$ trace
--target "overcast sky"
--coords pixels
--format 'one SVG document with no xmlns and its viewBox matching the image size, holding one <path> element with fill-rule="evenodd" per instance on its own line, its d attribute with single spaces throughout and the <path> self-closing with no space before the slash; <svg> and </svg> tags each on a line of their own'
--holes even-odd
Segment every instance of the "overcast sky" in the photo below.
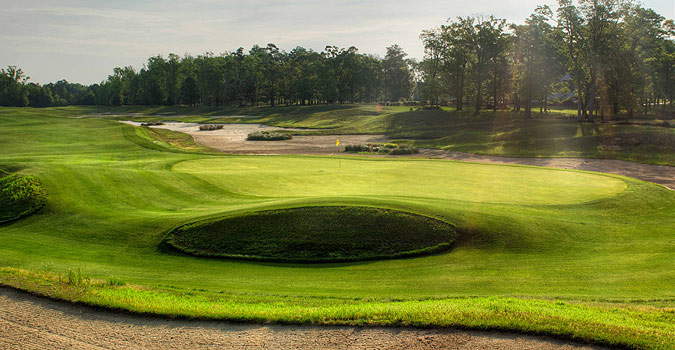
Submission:
<svg viewBox="0 0 675 350">
<path fill-rule="evenodd" d="M 520 24 L 539 4 L 554 4 L 555 0 L 419 0 L 413 1 L 391 0 L 342 0 L 322 1 L 304 0 L 282 1 L 263 0 L 231 1 L 204 0 L 192 1 L 179 0 L 153 1 L 132 0 L 100 1 L 0 0 L 0 66 L 17 65 L 31 77 L 31 82 L 46 83 L 62 79 L 87 84 L 103 81 L 114 67 L 132 65 L 139 70 L 149 56 L 171 53 L 197 55 L 208 51 L 217 54 L 243 47 L 247 50 L 255 44 L 264 45 L 271 42 L 287 51 L 300 45 L 320 52 L 326 45 L 355 46 L 363 53 L 383 55 L 386 46 L 397 43 L 412 57 L 421 58 L 424 50 L 418 36 L 422 30 L 442 25 L 448 18 L 475 14 L 494 15 Z M 670 19 L 675 18 L 675 0 L 644 0 L 643 4 Z"/>
</svg>

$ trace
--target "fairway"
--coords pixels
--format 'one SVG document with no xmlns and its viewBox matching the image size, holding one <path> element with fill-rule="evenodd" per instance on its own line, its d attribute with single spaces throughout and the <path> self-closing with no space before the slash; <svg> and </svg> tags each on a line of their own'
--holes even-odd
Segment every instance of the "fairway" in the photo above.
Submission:
<svg viewBox="0 0 675 350">
<path fill-rule="evenodd" d="M 0 109 L 0 167 L 37 178 L 46 192 L 46 205 L 40 212 L 0 228 L 0 282 L 56 297 L 141 312 L 197 317 L 287 322 L 438 325 L 530 331 L 608 343 L 673 344 L 672 308 L 675 297 L 675 192 L 660 186 L 615 175 L 522 166 L 489 165 L 425 159 L 390 159 L 349 156 L 340 158 L 319 156 L 230 156 L 168 152 L 142 147 L 134 127 L 109 120 L 68 118 L 68 114 L 55 111 Z M 459 233 L 452 250 L 423 257 L 349 263 L 313 264 L 251 262 L 190 256 L 165 249 L 161 244 L 170 230 L 185 223 L 259 211 L 314 206 L 361 206 L 402 210 L 451 223 Z M 92 279 L 92 285 L 83 289 L 55 279 L 76 270 Z M 574 325 L 585 321 L 599 319 L 597 328 L 574 330 Z M 523 316 L 539 320 L 520 323 L 512 319 Z M 474 321 L 461 318 L 462 312 L 472 313 Z"/>
</svg>

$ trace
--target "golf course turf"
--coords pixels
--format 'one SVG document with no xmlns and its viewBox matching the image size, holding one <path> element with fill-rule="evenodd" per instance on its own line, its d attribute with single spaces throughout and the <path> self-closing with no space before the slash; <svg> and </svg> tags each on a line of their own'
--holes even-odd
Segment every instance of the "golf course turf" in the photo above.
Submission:
<svg viewBox="0 0 675 350">
<path fill-rule="evenodd" d="M 339 164 L 335 157 L 309 156 L 233 156 L 193 153 L 154 143 L 135 127 L 112 120 L 76 118 L 70 109 L 4 109 L 0 109 L 0 168 L 38 179 L 47 196 L 46 205 L 39 211 L 13 223 L 0 225 L 0 283 L 56 298 L 141 313 L 260 322 L 437 326 L 511 330 L 635 348 L 675 348 L 675 192 L 657 185 L 614 175 L 533 167 L 478 164 L 422 159 L 385 159 L 343 155 Z M 191 256 L 160 248 L 168 232 L 183 224 L 256 212 L 318 206 L 369 207 L 398 210 L 440 220 L 456 227 L 457 236 L 451 251 L 421 257 L 346 263 L 309 264 L 238 261 Z M 67 278 L 76 271 L 86 278 Z"/>
</svg>

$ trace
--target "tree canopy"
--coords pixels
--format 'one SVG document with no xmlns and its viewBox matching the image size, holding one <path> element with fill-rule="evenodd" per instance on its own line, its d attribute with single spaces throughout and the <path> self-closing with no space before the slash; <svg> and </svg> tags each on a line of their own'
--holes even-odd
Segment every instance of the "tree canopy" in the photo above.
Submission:
<svg viewBox="0 0 675 350">
<path fill-rule="evenodd" d="M 88 86 L 61 81 L 43 85 L 31 83 L 23 71 L 15 66 L 0 70 L 0 105 L 38 107 L 69 104 L 134 105 L 242 106 L 341 103 L 406 102 L 435 105 L 453 103 L 458 111 L 470 107 L 476 114 L 485 108 L 524 110 L 527 116 L 531 116 L 534 105 L 545 111 L 550 103 L 567 103 L 577 108 L 577 118 L 592 120 L 625 111 L 627 115 L 663 108 L 675 98 L 675 23 L 631 0 L 557 0 L 557 7 L 538 6 L 523 24 L 510 24 L 496 16 L 475 16 L 452 18 L 444 25 L 425 30 L 420 35 L 426 53 L 420 62 L 410 59 L 399 45 L 389 45 L 383 58 L 362 53 L 355 47 L 326 46 L 321 53 L 298 46 L 287 53 L 272 43 L 253 47 L 247 52 L 242 48 L 218 55 L 208 52 L 197 56 L 169 54 L 150 57 L 140 71 L 130 66 L 117 68 L 101 83 Z"/>
</svg>

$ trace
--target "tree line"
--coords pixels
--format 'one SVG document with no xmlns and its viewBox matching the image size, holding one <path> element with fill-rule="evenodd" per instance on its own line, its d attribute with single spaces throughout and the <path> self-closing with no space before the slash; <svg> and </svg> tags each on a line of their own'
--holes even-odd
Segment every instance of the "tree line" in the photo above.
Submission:
<svg viewBox="0 0 675 350">
<path fill-rule="evenodd" d="M 360 53 L 356 47 L 342 48 L 328 45 L 321 53 L 300 47 L 286 52 L 271 44 L 219 54 L 154 56 L 138 71 L 131 66 L 118 68 L 101 83 L 88 86 L 61 81 L 44 85 L 30 83 L 21 69 L 13 66 L 0 70 L 0 106 L 44 106 L 73 104 L 124 105 L 250 106 L 263 105 L 299 105 L 333 103 L 360 103 L 412 101 L 422 104 L 453 104 L 457 110 L 471 109 L 476 113 L 488 108 L 493 110 L 511 108 L 530 116 L 535 105 L 544 112 L 551 103 L 565 102 L 577 107 L 577 118 L 592 120 L 625 111 L 629 115 L 671 105 L 675 94 L 675 24 L 653 11 L 629 0 L 559 0 L 556 10 L 546 6 L 539 6 L 523 24 L 509 24 L 506 20 L 490 16 L 458 17 L 437 28 L 424 30 L 420 36 L 425 48 L 425 57 L 419 62 L 409 58 L 398 44 L 388 47 L 384 58 Z"/>
<path fill-rule="evenodd" d="M 245 106 L 289 104 L 362 103 L 409 100 L 415 85 L 412 61 L 406 58 L 407 54 L 397 45 L 389 46 L 384 58 L 359 53 L 356 47 L 342 48 L 327 46 L 324 51 L 318 52 L 299 47 L 285 53 L 272 43 L 265 47 L 255 46 L 246 53 L 242 47 L 233 52 L 216 55 L 208 53 L 194 57 L 189 55 L 182 57 L 171 53 L 165 58 L 159 55 L 149 58 L 146 65 L 138 71 L 131 66 L 115 68 L 105 81 L 87 87 L 62 81 L 46 85 L 30 84 L 21 69 L 11 66 L 6 70 L 0 70 L 0 106 L 41 106 L 65 104 L 134 105 Z"/>
<path fill-rule="evenodd" d="M 511 106 L 516 111 L 523 109 L 529 117 L 535 102 L 545 111 L 551 98 L 566 99 L 576 107 L 578 119 L 592 120 L 625 111 L 631 117 L 639 107 L 645 113 L 651 108 L 671 106 L 675 93 L 675 25 L 651 9 L 647 9 L 632 1 L 606 0 L 558 0 L 558 7 L 554 11 L 548 6 L 539 6 L 523 25 L 509 24 L 503 19 L 478 16 L 456 18 L 439 27 L 423 31 L 421 36 L 425 49 L 425 58 L 420 64 L 421 79 L 420 88 L 421 98 L 432 104 L 451 100 L 459 111 L 471 104 L 477 114 L 482 108 L 498 109 Z"/>
</svg>

